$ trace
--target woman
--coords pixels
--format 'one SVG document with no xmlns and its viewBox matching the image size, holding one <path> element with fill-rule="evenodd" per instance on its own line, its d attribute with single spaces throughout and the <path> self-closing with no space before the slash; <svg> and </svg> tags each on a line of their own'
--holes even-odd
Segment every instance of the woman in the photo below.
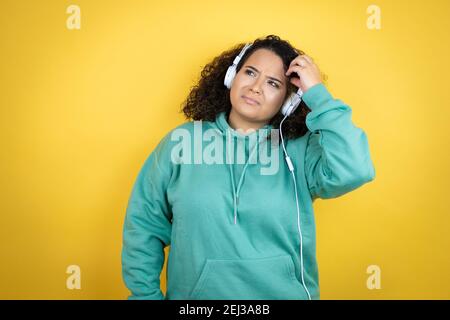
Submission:
<svg viewBox="0 0 450 320">
<path fill-rule="evenodd" d="M 124 280 L 131 293 L 129 299 L 320 299 L 313 207 L 313 200 L 338 197 L 374 179 L 375 172 L 369 151 L 366 133 L 351 122 L 351 107 L 332 97 L 323 83 L 321 73 L 311 58 L 276 36 L 270 35 L 245 47 L 241 44 L 217 57 L 203 69 L 198 85 L 192 89 L 182 109 L 187 118 L 194 120 L 176 127 L 164 137 L 145 162 L 138 176 L 129 199 L 124 226 L 122 259 Z M 160 290 L 160 274 L 164 261 L 164 248 L 170 244 L 167 266 L 167 290 L 165 297 Z M 295 95 L 299 98 L 289 116 L 284 108 Z M 235 62 L 235 76 L 226 70 Z M 281 143 L 274 132 L 281 132 Z"/>
</svg>

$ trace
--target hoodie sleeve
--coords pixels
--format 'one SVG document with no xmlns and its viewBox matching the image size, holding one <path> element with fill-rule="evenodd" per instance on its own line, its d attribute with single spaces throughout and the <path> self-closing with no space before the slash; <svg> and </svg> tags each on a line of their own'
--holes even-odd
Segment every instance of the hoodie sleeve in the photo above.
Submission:
<svg viewBox="0 0 450 320">
<path fill-rule="evenodd" d="M 164 248 L 170 244 L 172 224 L 171 225 L 172 214 L 167 199 L 166 192 L 170 177 L 170 164 L 162 160 L 167 148 L 167 135 L 144 162 L 135 182 L 128 203 L 123 230 L 122 265 L 122 273 L 124 281 L 131 294 L 127 299 L 134 300 L 142 299 L 155 300 L 165 300 L 160 287 L 160 274 L 165 260 Z"/>
<path fill-rule="evenodd" d="M 306 124 L 311 133 L 308 138 L 305 157 L 305 173 L 308 186 L 312 199 L 321 198 L 325 199 L 338 197 L 357 188 L 365 183 L 372 181 L 375 176 L 375 170 L 370 155 L 367 137 L 364 131 L 354 125 L 351 119 L 352 112 L 351 108 L 340 100 L 334 99 L 324 85 L 320 83 L 307 90 L 303 96 L 303 100 L 311 110 L 306 117 Z"/>
</svg>

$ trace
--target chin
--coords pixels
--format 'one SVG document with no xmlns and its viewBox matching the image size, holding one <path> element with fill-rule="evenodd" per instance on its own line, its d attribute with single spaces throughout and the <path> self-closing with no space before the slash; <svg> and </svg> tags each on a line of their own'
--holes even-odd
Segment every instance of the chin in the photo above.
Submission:
<svg viewBox="0 0 450 320">
<path fill-rule="evenodd" d="M 238 110 L 236 110 L 239 115 L 248 119 L 255 120 L 259 120 L 261 117 L 261 111 L 262 113 L 261 107 L 260 105 L 254 106 L 249 105 L 244 103 L 239 106 Z"/>
</svg>

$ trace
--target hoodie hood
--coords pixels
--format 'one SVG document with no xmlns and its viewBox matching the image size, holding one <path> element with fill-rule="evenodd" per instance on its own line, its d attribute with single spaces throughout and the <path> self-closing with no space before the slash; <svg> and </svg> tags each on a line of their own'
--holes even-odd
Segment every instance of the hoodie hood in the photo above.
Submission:
<svg viewBox="0 0 450 320">
<path fill-rule="evenodd" d="M 226 161 L 227 162 L 231 180 L 233 199 L 234 224 L 237 224 L 237 215 L 239 199 L 239 194 L 244 182 L 245 174 L 248 166 L 251 162 L 251 160 L 255 153 L 259 149 L 258 147 L 265 139 L 259 134 L 266 132 L 270 137 L 271 129 L 273 129 L 273 125 L 268 124 L 257 130 L 248 134 L 244 134 L 239 132 L 230 126 L 228 122 L 228 113 L 224 111 L 216 116 L 215 123 L 220 132 L 225 139 Z M 234 153 L 235 140 L 239 145 L 239 143 L 244 145 L 246 156 L 246 160 L 241 174 L 238 180 L 238 183 L 236 187 L 234 172 L 234 159 L 235 151 Z M 251 142 L 256 142 L 252 147 Z M 230 155 L 230 147 L 233 151 Z M 267 131 L 259 131 L 264 129 Z"/>
</svg>

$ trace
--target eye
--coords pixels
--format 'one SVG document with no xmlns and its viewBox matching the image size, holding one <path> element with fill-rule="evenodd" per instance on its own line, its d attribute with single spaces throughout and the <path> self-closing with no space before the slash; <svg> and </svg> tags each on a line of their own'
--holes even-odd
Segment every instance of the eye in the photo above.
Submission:
<svg viewBox="0 0 450 320">
<path fill-rule="evenodd" d="M 247 69 L 245 70 L 246 74 L 250 74 L 247 72 L 249 72 L 253 73 L 254 72 L 249 69 Z"/>
<path fill-rule="evenodd" d="M 274 87 L 279 88 L 279 86 L 276 82 L 272 81 L 269 82 L 274 84 Z"/>
<path fill-rule="evenodd" d="M 277 83 L 273 81 L 269 81 L 269 82 L 271 85 L 272 86 L 276 88 L 280 88 L 280 87 Z M 255 72 L 251 71 L 253 70 L 247 69 L 245 71 L 246 74 L 249 74 L 249 72 L 253 74 Z"/>
</svg>

